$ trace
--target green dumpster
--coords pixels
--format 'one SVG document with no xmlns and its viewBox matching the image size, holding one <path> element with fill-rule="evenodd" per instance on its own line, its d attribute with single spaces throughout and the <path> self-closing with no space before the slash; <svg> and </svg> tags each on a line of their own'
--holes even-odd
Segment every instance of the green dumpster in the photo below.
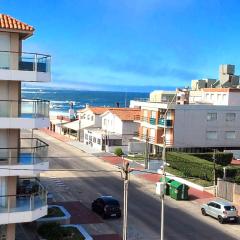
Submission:
<svg viewBox="0 0 240 240">
<path fill-rule="evenodd" d="M 173 180 L 174 182 L 174 180 L 167 177 L 165 177 L 166 187 L 164 193 L 166 195 L 170 195 L 170 184 Z M 161 177 L 160 179 L 160 183 L 161 182 L 165 181 L 163 179 L 165 178 Z"/>
<path fill-rule="evenodd" d="M 178 200 L 188 200 L 188 192 L 189 186 L 188 186 L 185 184 L 183 184 L 177 181 L 172 181 L 170 184 L 170 194 L 171 198 Z"/>
</svg>

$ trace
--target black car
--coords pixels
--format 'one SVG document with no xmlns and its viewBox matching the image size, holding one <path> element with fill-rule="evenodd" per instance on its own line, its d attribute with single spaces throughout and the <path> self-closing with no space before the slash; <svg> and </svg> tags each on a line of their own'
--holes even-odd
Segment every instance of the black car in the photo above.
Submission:
<svg viewBox="0 0 240 240">
<path fill-rule="evenodd" d="M 120 218 L 121 216 L 121 211 L 119 201 L 115 199 L 111 196 L 102 196 L 93 201 L 92 206 L 92 211 L 93 211 L 101 215 L 103 218 L 114 217 Z"/>
</svg>

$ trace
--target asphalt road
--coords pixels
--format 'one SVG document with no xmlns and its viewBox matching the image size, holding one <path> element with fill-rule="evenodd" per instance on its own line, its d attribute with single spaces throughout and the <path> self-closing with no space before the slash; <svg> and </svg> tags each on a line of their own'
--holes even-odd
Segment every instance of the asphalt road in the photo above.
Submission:
<svg viewBox="0 0 240 240">
<path fill-rule="evenodd" d="M 50 167 L 56 169 L 82 169 L 77 172 L 52 172 L 52 174 L 61 178 L 64 183 L 69 188 L 60 190 L 52 190 L 58 201 L 80 201 L 89 208 L 92 200 L 101 195 L 112 195 L 122 202 L 123 196 L 123 184 L 119 172 L 112 172 L 118 170 L 109 164 L 103 162 L 97 158 L 81 151 L 75 148 L 41 133 L 38 133 L 45 142 L 49 143 Z M 234 230 L 240 226 L 226 224 L 221 225 L 214 219 L 201 216 L 199 207 L 192 203 L 184 202 L 177 202 L 166 197 L 165 206 L 165 240 L 228 240 L 239 239 L 239 233 Z M 128 240 L 155 240 L 160 239 L 160 211 L 160 201 L 154 193 L 154 186 L 146 181 L 138 179 L 134 176 L 131 176 L 129 188 L 128 219 Z M 122 220 L 109 219 L 104 221 L 118 233 L 121 233 Z M 110 172 L 100 172 L 107 169 Z"/>
</svg>

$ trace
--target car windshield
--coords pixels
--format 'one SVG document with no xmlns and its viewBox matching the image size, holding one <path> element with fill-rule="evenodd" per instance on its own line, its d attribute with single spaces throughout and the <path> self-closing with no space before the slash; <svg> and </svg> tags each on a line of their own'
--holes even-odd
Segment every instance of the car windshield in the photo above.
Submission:
<svg viewBox="0 0 240 240">
<path fill-rule="evenodd" d="M 117 200 L 109 200 L 108 202 L 107 200 L 107 204 L 113 206 L 119 206 L 119 204 Z"/>
<path fill-rule="evenodd" d="M 237 209 L 233 206 L 224 206 L 224 209 L 227 211 L 235 211 Z"/>
</svg>

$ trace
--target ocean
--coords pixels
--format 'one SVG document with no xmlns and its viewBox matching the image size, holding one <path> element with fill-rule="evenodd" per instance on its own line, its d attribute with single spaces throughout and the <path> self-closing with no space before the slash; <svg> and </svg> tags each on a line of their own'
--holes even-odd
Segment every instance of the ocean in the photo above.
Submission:
<svg viewBox="0 0 240 240">
<path fill-rule="evenodd" d="M 90 91 L 68 90 L 58 90 L 50 88 L 30 88 L 22 87 L 22 98 L 33 99 L 42 99 L 51 101 L 50 108 L 50 115 L 67 115 L 71 101 L 75 111 L 85 108 L 86 104 L 88 104 L 91 106 L 105 106 L 114 107 L 118 102 L 121 107 L 129 106 L 130 100 L 142 98 L 149 98 L 149 93 L 125 92 L 98 91 Z"/>
</svg>

